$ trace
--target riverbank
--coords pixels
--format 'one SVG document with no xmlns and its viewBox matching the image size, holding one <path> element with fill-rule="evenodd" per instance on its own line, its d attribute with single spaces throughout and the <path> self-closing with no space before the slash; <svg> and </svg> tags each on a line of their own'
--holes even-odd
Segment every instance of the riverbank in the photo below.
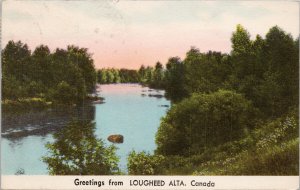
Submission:
<svg viewBox="0 0 300 190">
<path fill-rule="evenodd" d="M 14 100 L 6 99 L 1 102 L 3 112 L 4 111 L 18 111 L 32 109 L 44 109 L 53 106 L 53 104 L 51 101 L 47 101 L 43 98 L 38 98 L 35 97 L 31 98 L 21 98 Z"/>
</svg>

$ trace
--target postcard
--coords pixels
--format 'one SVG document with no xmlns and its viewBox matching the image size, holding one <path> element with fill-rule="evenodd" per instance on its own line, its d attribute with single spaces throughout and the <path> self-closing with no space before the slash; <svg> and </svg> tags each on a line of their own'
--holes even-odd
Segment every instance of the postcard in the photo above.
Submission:
<svg viewBox="0 0 300 190">
<path fill-rule="evenodd" d="M 1 189 L 213 189 L 299 189 L 299 3 L 295 1 L 127 1 L 110 0 L 96 1 L 82 0 L 58 1 L 36 0 L 20 1 L 6 0 L 1 2 L 1 170 Z"/>
</svg>

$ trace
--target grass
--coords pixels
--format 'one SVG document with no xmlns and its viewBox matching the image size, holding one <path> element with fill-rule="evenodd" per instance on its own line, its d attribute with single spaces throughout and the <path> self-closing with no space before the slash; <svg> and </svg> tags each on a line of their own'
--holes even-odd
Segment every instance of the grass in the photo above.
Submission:
<svg viewBox="0 0 300 190">
<path fill-rule="evenodd" d="M 43 98 L 38 98 L 35 97 L 31 98 L 20 98 L 16 100 L 12 100 L 6 99 L 7 100 L 2 100 L 2 109 L 5 111 L 17 111 L 33 109 L 43 109 L 51 106 L 52 104 L 52 102 L 47 101 Z"/>
<path fill-rule="evenodd" d="M 197 154 L 191 155 L 187 157 L 177 156 L 172 156 L 165 158 L 163 174 L 168 175 L 299 175 L 299 148 L 298 125 L 298 117 L 291 114 L 273 121 L 269 121 L 259 125 L 244 138 L 237 141 L 229 142 Z"/>
</svg>

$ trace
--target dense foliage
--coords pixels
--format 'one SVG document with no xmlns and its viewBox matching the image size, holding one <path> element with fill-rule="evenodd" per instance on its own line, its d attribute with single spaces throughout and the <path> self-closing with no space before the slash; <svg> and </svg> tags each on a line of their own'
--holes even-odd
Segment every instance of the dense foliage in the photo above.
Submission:
<svg viewBox="0 0 300 190">
<path fill-rule="evenodd" d="M 177 57 L 171 57 L 166 64 L 166 69 L 158 62 L 154 68 L 141 66 L 139 70 L 140 82 L 148 85 L 154 87 L 160 86 L 166 90 L 166 96 L 171 99 L 174 103 L 178 102 L 194 93 L 209 93 L 224 89 L 232 90 L 242 94 L 248 99 L 252 101 L 255 107 L 259 108 L 266 117 L 272 116 L 275 117 L 287 112 L 290 106 L 293 106 L 298 100 L 298 69 L 299 39 L 294 40 L 292 36 L 277 26 L 271 28 L 264 38 L 258 35 L 251 41 L 250 34 L 239 24 L 231 37 L 232 46 L 232 50 L 230 54 L 226 54 L 219 52 L 210 51 L 206 53 L 201 53 L 198 48 L 192 47 L 186 54 L 184 61 Z"/>
<path fill-rule="evenodd" d="M 105 147 L 103 141 L 96 138 L 94 133 L 95 127 L 94 123 L 86 121 L 74 121 L 59 131 L 54 134 L 55 143 L 49 143 L 46 145 L 49 151 L 49 156 L 43 157 L 43 161 L 48 164 L 48 169 L 50 174 L 55 175 L 106 175 L 115 174 L 119 172 L 118 165 L 118 158 L 115 154 L 116 148 L 113 146 Z"/>
<path fill-rule="evenodd" d="M 74 46 L 68 46 L 66 50 L 57 48 L 54 52 L 51 53 L 48 47 L 44 45 L 37 46 L 32 54 L 26 43 L 10 41 L 8 43 L 2 52 L 2 97 L 4 100 L 8 99 L 18 101 L 23 98 L 40 98 L 46 101 L 67 104 L 72 104 L 83 101 L 87 94 L 93 92 L 96 82 L 96 74 L 93 61 L 87 49 Z"/>
<path fill-rule="evenodd" d="M 97 79 L 98 83 L 102 84 L 121 83 L 138 83 L 139 81 L 139 76 L 137 71 L 136 70 L 122 69 L 116 69 L 113 68 L 109 69 L 99 69 L 97 72 Z"/>
<path fill-rule="evenodd" d="M 230 142 L 213 147 L 199 154 L 188 157 L 181 157 L 181 164 L 178 168 L 178 164 L 174 160 L 169 159 L 169 163 L 164 170 L 166 174 L 180 174 L 181 171 L 185 171 L 186 174 L 201 175 L 298 175 L 299 157 L 298 117 L 294 112 L 272 121 L 267 121 L 262 124 L 257 124 L 254 130 L 249 133 L 246 137 L 239 140 Z"/>
<path fill-rule="evenodd" d="M 133 175 L 153 175 L 162 173 L 164 158 L 163 156 L 159 155 L 151 155 L 148 153 L 144 152 L 136 153 L 135 151 L 131 151 L 128 157 L 128 164 L 127 162 L 128 168 L 128 174 Z"/>
<path fill-rule="evenodd" d="M 98 83 L 102 84 L 123 83 L 140 83 L 144 85 L 147 85 L 152 88 L 163 88 L 165 83 L 163 66 L 160 62 L 156 62 L 155 68 L 149 66 L 145 68 L 142 64 L 139 70 L 119 69 L 111 68 L 107 68 L 99 69 L 97 72 L 97 79 Z"/>
<path fill-rule="evenodd" d="M 160 128 L 157 133 L 156 142 L 158 146 L 157 149 L 157 153 L 165 155 L 189 155 L 203 152 L 205 149 L 213 147 L 226 142 L 235 140 L 246 135 L 245 133 L 249 130 L 253 121 L 253 108 L 250 102 L 241 95 L 230 91 L 221 90 L 210 94 L 195 94 L 188 98 L 173 106 L 166 116 L 162 119 Z"/>
<path fill-rule="evenodd" d="M 298 175 L 299 159 L 298 117 L 299 79 L 299 39 L 295 39 L 277 26 L 271 28 L 264 38 L 258 35 L 252 40 L 246 29 L 239 24 L 231 37 L 232 49 L 231 54 L 224 54 L 220 52 L 212 52 L 202 53 L 193 46 L 186 54 L 185 60 L 181 60 L 177 57 L 171 57 L 162 73 L 163 77 L 161 83 L 166 91 L 166 95 L 173 103 L 167 114 L 162 120 L 156 136 L 157 148 L 154 155 L 146 155 L 148 160 L 153 156 L 162 156 L 163 160 L 161 174 L 229 175 Z M 140 169 L 143 165 L 133 166 Z M 139 153 L 134 158 L 138 160 Z M 151 84 L 147 79 L 145 83 Z M 140 170 L 139 174 L 144 174 Z"/>
</svg>

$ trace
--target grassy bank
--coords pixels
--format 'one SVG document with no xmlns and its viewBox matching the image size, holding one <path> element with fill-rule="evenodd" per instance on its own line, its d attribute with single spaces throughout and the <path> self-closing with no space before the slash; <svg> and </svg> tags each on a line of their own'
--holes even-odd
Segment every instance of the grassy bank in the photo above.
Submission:
<svg viewBox="0 0 300 190">
<path fill-rule="evenodd" d="M 134 153 L 130 155 L 128 165 L 130 174 L 181 175 L 299 175 L 299 157 L 298 118 L 296 114 L 291 113 L 275 120 L 257 124 L 256 128 L 245 137 L 235 141 L 231 141 L 198 153 L 184 156 L 180 155 L 164 156 L 156 154 L 152 155 L 143 153 Z"/>
<path fill-rule="evenodd" d="M 7 99 L 2 101 L 2 110 L 5 111 L 18 111 L 34 109 L 44 109 L 53 106 L 53 103 L 50 101 L 46 101 L 46 99 L 42 98 L 38 98 L 32 97 L 34 98 L 20 98 L 15 100 L 11 100 Z"/>
</svg>

